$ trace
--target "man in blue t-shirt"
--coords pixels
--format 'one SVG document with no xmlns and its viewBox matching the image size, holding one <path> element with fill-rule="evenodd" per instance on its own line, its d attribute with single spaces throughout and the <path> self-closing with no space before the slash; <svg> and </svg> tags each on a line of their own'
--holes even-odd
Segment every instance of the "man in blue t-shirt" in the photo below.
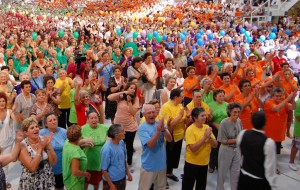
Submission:
<svg viewBox="0 0 300 190">
<path fill-rule="evenodd" d="M 141 124 L 138 130 L 138 134 L 141 141 L 143 151 L 141 158 L 141 166 L 142 164 L 139 183 L 139 190 L 149 190 L 152 184 L 154 184 L 154 189 L 159 190 L 164 190 L 166 187 L 166 150 L 164 140 L 165 137 L 168 142 L 172 142 L 172 137 L 170 133 L 166 127 L 165 127 L 163 122 L 163 118 L 159 121 L 155 121 L 156 113 L 154 105 L 144 104 L 142 112 L 145 119 L 147 121 Z"/>
</svg>

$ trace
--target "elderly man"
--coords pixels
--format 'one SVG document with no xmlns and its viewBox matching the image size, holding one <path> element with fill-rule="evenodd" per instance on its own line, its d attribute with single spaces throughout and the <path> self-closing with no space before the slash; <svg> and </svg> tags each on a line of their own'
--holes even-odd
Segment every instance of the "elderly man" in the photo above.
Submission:
<svg viewBox="0 0 300 190">
<path fill-rule="evenodd" d="M 190 35 L 189 37 L 188 35 L 186 40 L 188 49 L 185 50 L 183 44 L 179 44 L 181 43 L 179 42 L 176 37 L 176 45 L 174 51 L 174 63 L 176 67 L 180 67 L 182 71 L 184 78 L 188 77 L 187 76 L 187 74 L 186 69 L 188 65 L 187 60 L 187 56 L 192 52 L 192 48 L 190 44 Z"/>
<path fill-rule="evenodd" d="M 138 134 L 142 144 L 143 152 L 142 150 L 141 163 L 142 167 L 141 168 L 139 184 L 139 190 L 149 190 L 153 182 L 155 190 L 165 190 L 166 186 L 166 150 L 164 140 L 165 137 L 168 142 L 172 142 L 172 137 L 167 128 L 164 124 L 164 119 L 157 121 L 155 120 L 156 116 L 155 105 L 145 104 L 142 111 L 143 115 L 147 121 L 141 124 L 138 130 Z"/>
</svg>

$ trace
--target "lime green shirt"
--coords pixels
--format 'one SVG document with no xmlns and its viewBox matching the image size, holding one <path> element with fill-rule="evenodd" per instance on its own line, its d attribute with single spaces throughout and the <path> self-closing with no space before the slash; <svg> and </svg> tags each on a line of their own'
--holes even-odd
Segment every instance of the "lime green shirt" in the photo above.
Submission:
<svg viewBox="0 0 300 190">
<path fill-rule="evenodd" d="M 222 120 L 226 118 L 227 116 L 228 118 L 226 110 L 228 103 L 226 102 L 221 103 L 223 104 L 217 104 L 214 100 L 213 102 L 209 104 L 210 108 L 212 109 L 213 119 L 212 121 L 218 124 L 220 124 Z"/>
<path fill-rule="evenodd" d="M 63 158 L 62 162 L 63 172 L 63 179 L 66 189 L 71 190 L 84 190 L 85 178 L 83 177 L 79 177 L 72 174 L 72 168 L 71 163 L 73 159 L 78 159 L 80 162 L 79 168 L 82 172 L 87 170 L 87 158 L 85 154 L 81 148 L 77 145 L 72 144 L 67 140 L 64 145 L 63 150 L 63 154 L 62 158 Z"/>
<path fill-rule="evenodd" d="M 294 131 L 294 136 L 296 137 L 300 137 L 300 121 L 295 118 Z M 300 116 L 300 100 L 299 98 L 296 102 L 295 117 L 296 117 Z"/>
<path fill-rule="evenodd" d="M 69 122 L 72 123 L 77 123 L 77 118 L 75 106 L 74 101 L 75 88 L 73 88 L 72 90 L 71 88 L 70 95 L 70 109 Z"/>
<path fill-rule="evenodd" d="M 85 147 L 84 150 L 88 160 L 87 170 L 95 171 L 99 171 L 102 169 L 100 168 L 101 160 L 100 153 L 102 148 L 106 141 L 107 134 L 108 128 L 106 125 L 98 123 L 96 127 L 92 127 L 88 124 L 83 125 L 82 128 L 81 132 L 82 132 L 82 139 L 91 138 L 94 140 L 94 147 Z"/>
</svg>

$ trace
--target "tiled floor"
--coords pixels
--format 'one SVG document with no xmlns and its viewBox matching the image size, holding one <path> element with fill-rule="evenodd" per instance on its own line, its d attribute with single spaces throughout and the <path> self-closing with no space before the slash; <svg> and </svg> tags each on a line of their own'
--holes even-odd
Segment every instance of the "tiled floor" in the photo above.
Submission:
<svg viewBox="0 0 300 190">
<path fill-rule="evenodd" d="M 300 171 L 295 172 L 289 169 L 288 164 L 291 145 L 291 140 L 287 139 L 283 144 L 282 154 L 279 156 L 278 161 L 279 168 L 281 172 L 281 175 L 278 175 L 278 190 L 294 190 L 299 189 L 300 185 Z M 141 145 L 137 135 L 134 144 L 136 151 L 134 154 L 133 161 L 134 172 L 133 175 L 133 181 L 127 183 L 127 190 L 137 190 L 138 186 L 140 169 L 140 163 Z M 8 175 L 9 180 L 12 184 L 12 190 L 16 190 L 19 182 L 19 177 L 21 172 L 21 168 L 19 162 L 12 164 L 10 168 L 9 177 Z M 207 185 L 207 190 L 216 190 L 217 176 L 216 172 L 212 174 L 208 174 Z M 183 145 L 180 164 L 178 169 L 174 170 L 174 174 L 179 177 L 182 172 L 183 174 L 184 154 L 185 149 Z M 182 180 L 175 182 L 168 180 L 170 186 L 170 190 L 181 190 L 181 184 Z M 229 184 L 229 180 L 228 178 L 225 184 L 225 190 L 230 189 Z M 297 162 L 299 166 L 300 164 L 298 153 L 297 158 Z M 93 189 L 91 186 L 89 189 Z"/>
</svg>

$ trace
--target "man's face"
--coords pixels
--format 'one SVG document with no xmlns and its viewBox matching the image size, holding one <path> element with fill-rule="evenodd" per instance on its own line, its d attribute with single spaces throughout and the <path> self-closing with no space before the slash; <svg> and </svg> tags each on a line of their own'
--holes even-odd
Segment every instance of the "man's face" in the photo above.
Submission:
<svg viewBox="0 0 300 190">
<path fill-rule="evenodd" d="M 202 96 L 200 92 L 194 92 L 193 99 L 194 103 L 199 104 L 202 102 Z"/>
<path fill-rule="evenodd" d="M 250 50 L 253 51 L 255 50 L 255 45 L 254 44 L 250 44 Z"/>
<path fill-rule="evenodd" d="M 276 102 L 281 102 L 282 100 L 282 93 L 280 92 L 275 92 L 274 96 L 273 97 Z"/>
<path fill-rule="evenodd" d="M 155 122 L 156 114 L 155 106 L 151 105 L 147 105 L 147 106 L 144 111 L 143 114 L 147 123 L 152 124 Z"/>
</svg>

